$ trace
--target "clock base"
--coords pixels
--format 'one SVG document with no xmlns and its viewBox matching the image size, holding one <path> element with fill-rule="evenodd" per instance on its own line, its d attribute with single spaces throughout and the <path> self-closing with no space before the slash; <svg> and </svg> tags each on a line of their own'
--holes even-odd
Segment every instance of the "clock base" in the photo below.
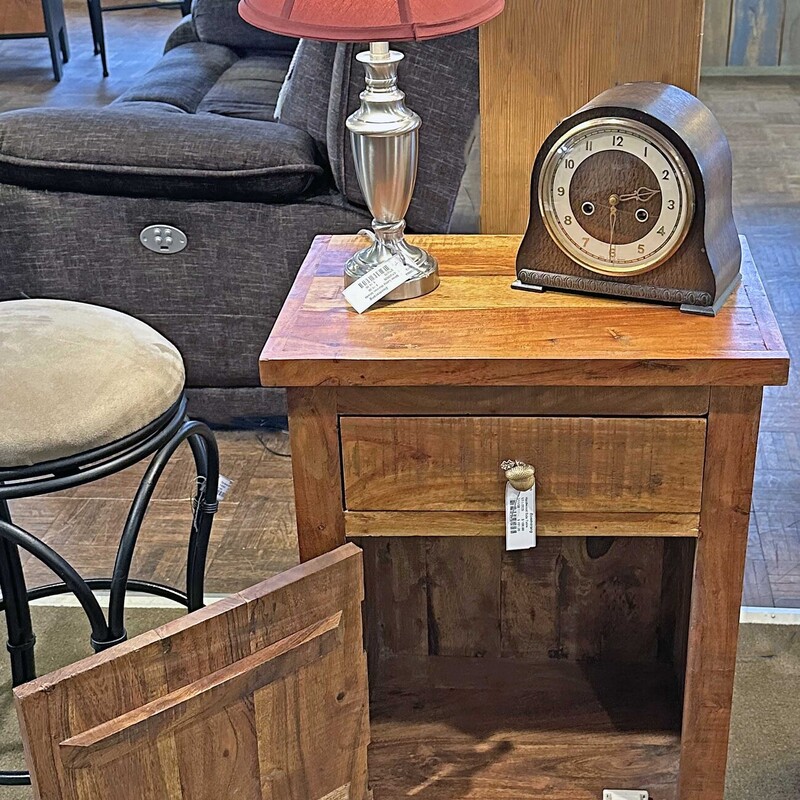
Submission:
<svg viewBox="0 0 800 800">
<path fill-rule="evenodd" d="M 632 294 L 627 297 L 618 295 L 619 287 L 617 284 L 615 295 L 616 299 L 626 299 L 674 305 L 678 305 L 680 312 L 715 317 L 741 281 L 740 273 L 713 304 L 703 305 L 686 302 L 666 297 L 657 297 L 637 296 Z M 548 289 L 604 296 L 609 296 L 600 287 L 595 285 L 590 288 L 586 285 L 578 286 L 546 286 L 541 284 L 524 282 L 520 280 L 515 280 L 510 287 L 517 290 L 541 293 Z"/>
<path fill-rule="evenodd" d="M 683 304 L 679 307 L 681 312 L 715 317 L 719 311 L 723 306 L 733 292 L 741 284 L 741 274 L 738 274 L 734 280 L 730 285 L 711 306 L 697 306 L 689 304 Z"/>
</svg>

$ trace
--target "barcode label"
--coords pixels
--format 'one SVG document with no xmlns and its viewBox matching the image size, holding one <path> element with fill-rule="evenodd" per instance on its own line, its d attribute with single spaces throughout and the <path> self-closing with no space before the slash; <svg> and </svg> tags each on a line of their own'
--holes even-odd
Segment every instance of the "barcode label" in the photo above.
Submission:
<svg viewBox="0 0 800 800">
<path fill-rule="evenodd" d="M 347 302 L 360 314 L 365 311 L 380 299 L 399 286 L 414 274 L 397 255 L 370 271 L 342 291 Z"/>
<path fill-rule="evenodd" d="M 526 491 L 520 491 L 514 488 L 511 484 L 507 482 L 505 496 L 506 520 L 506 550 L 517 550 L 528 549 L 536 546 L 535 485 Z"/>
</svg>

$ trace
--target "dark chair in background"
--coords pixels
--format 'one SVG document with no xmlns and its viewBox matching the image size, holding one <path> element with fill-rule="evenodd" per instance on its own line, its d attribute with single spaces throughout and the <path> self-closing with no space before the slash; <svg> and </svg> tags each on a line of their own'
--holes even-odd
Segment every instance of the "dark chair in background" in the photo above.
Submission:
<svg viewBox="0 0 800 800">
<path fill-rule="evenodd" d="M 63 7 L 63 0 L 0 0 L 0 39 L 31 38 L 47 38 L 49 45 L 55 81 L 60 81 L 62 76 L 62 65 L 69 61 L 69 46 Z"/>
<path fill-rule="evenodd" d="M 151 8 L 167 9 L 179 8 L 184 16 L 191 13 L 191 0 L 167 0 L 163 2 L 137 2 L 108 5 L 102 5 L 101 0 L 87 0 L 90 21 L 93 40 L 94 54 L 101 56 L 102 70 L 104 78 L 109 76 L 102 13 Z"/>
</svg>

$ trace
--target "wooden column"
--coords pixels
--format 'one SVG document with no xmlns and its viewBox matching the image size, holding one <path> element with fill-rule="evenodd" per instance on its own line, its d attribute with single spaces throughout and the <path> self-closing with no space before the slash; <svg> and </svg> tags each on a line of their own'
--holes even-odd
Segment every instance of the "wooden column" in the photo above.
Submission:
<svg viewBox="0 0 800 800">
<path fill-rule="evenodd" d="M 531 168 L 539 146 L 557 123 L 605 89 L 619 83 L 642 80 L 669 82 L 696 93 L 699 79 L 703 0 L 635 0 L 507 0 L 505 12 L 480 29 L 482 193 L 481 229 L 483 233 L 523 233 L 528 222 Z"/>
<path fill-rule="evenodd" d="M 291 452 L 303 455 L 292 459 L 292 466 L 301 561 L 307 561 L 345 544 L 342 487 L 340 464 L 336 390 L 327 388 L 292 388 L 287 391 Z"/>
<path fill-rule="evenodd" d="M 762 391 L 761 387 L 714 387 L 711 392 L 699 540 L 697 545 L 691 604 L 678 798 L 682 800 L 723 800 L 740 609 Z"/>
</svg>

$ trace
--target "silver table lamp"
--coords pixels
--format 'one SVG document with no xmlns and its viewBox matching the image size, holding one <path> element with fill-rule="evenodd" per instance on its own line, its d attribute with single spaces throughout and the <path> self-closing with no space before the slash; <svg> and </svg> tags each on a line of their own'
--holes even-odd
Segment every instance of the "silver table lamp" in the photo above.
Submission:
<svg viewBox="0 0 800 800">
<path fill-rule="evenodd" d="M 366 69 L 366 90 L 360 94 L 361 106 L 347 120 L 359 186 L 374 218 L 372 243 L 357 253 L 346 263 L 344 284 L 349 285 L 367 272 L 395 256 L 399 256 L 416 274 L 387 295 L 383 300 L 402 300 L 427 294 L 439 285 L 438 265 L 436 259 L 423 249 L 407 242 L 404 237 L 405 215 L 411 202 L 417 175 L 420 116 L 405 106 L 405 94 L 397 87 L 397 67 L 404 55 L 390 50 L 388 42 L 372 42 L 369 50 L 355 56 Z"/>
<path fill-rule="evenodd" d="M 411 274 L 411 278 L 382 299 L 397 300 L 420 296 L 434 290 L 439 283 L 437 260 L 420 248 L 409 244 L 404 240 L 405 217 L 412 197 L 418 168 L 418 133 L 421 123 L 420 117 L 404 105 L 404 93 L 397 88 L 397 66 L 404 55 L 390 50 L 388 41 L 418 41 L 456 34 L 481 25 L 499 14 L 505 5 L 503 0 L 239 0 L 239 13 L 249 23 L 259 28 L 281 34 L 324 41 L 349 42 L 371 42 L 369 50 L 356 56 L 366 69 L 366 89 L 361 95 L 361 107 L 347 119 L 359 185 L 374 219 L 370 245 L 355 255 L 346 265 L 345 284 L 350 283 L 394 257 L 401 257 Z"/>
</svg>

